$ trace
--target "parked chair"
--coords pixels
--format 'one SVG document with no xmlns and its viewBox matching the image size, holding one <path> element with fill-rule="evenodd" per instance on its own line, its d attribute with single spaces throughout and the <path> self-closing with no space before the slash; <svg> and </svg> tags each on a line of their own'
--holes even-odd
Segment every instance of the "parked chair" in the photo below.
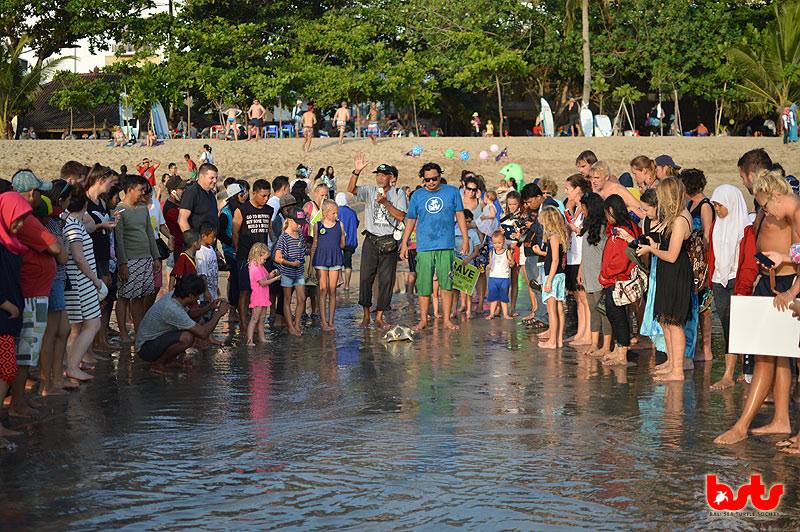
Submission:
<svg viewBox="0 0 800 532">
<path fill-rule="evenodd" d="M 223 126 L 219 125 L 215 125 L 211 127 L 211 129 L 209 137 L 212 139 L 219 139 L 223 133 L 224 129 Z"/>
<path fill-rule="evenodd" d="M 268 125 L 264 127 L 264 137 L 267 138 L 272 137 L 277 138 L 279 137 L 279 133 L 278 126 L 273 124 L 274 125 Z"/>
<path fill-rule="evenodd" d="M 281 133 L 284 138 L 287 137 L 294 137 L 295 133 L 293 124 L 288 123 L 284 123 L 282 129 L 281 128 Z"/>
</svg>

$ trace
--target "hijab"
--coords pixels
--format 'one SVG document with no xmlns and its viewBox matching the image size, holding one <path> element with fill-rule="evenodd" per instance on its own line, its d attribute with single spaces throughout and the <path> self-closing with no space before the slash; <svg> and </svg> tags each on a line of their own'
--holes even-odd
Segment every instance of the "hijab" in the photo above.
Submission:
<svg viewBox="0 0 800 532">
<path fill-rule="evenodd" d="M 714 248 L 715 270 L 713 277 L 718 280 L 712 280 L 726 287 L 730 278 L 735 276 L 737 267 L 736 258 L 738 248 L 746 227 L 751 224 L 746 203 L 740 190 L 731 184 L 724 184 L 717 187 L 712 194 L 711 201 L 725 206 L 729 212 L 725 218 L 717 217 L 713 228 L 712 239 Z"/>
<path fill-rule="evenodd" d="M 21 217 L 32 212 L 32 208 L 26 199 L 18 193 L 14 192 L 7 192 L 0 195 L 0 243 L 4 247 L 11 253 L 15 255 L 21 255 L 28 251 L 28 248 L 10 231 L 10 227 L 13 222 Z"/>
</svg>

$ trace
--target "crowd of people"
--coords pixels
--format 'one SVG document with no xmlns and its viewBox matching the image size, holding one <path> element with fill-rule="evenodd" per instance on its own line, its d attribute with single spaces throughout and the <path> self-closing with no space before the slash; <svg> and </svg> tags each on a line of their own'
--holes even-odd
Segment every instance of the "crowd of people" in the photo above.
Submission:
<svg viewBox="0 0 800 532">
<path fill-rule="evenodd" d="M 731 295 L 772 297 L 777 308 L 799 310 L 800 202 L 794 180 L 760 148 L 743 154 L 738 165 L 742 183 L 753 197 L 756 212 L 750 213 L 740 188 L 724 183 L 706 195 L 706 177 L 701 169 L 681 168 L 669 155 L 634 157 L 627 172 L 617 175 L 590 150 L 577 155 L 575 172 L 560 183 L 545 177 L 526 184 L 521 172 L 504 176 L 492 187 L 483 176 L 465 170 L 452 186 L 434 161 L 420 166 L 417 187 L 398 187 L 399 169 L 385 162 L 372 168 L 363 152 L 356 155 L 346 190 L 337 192 L 333 168 L 322 169 L 315 177 L 301 164 L 292 178 L 282 175 L 271 180 L 220 179 L 209 148 L 198 166 L 186 155 L 186 179 L 172 162 L 158 181 L 159 162 L 144 159 L 134 173 L 75 161 L 64 163 L 59 180 L 44 181 L 27 168 L 0 182 L 0 390 L 10 397 L 9 417 L 35 417 L 40 401 L 26 392 L 30 378 L 41 396 L 61 394 L 92 381 L 98 355 L 129 346 L 157 372 L 170 371 L 173 366 L 191 365 L 195 350 L 227 341 L 212 334 L 226 314 L 244 346 L 268 342 L 267 328 L 299 337 L 316 326 L 325 334 L 335 334 L 337 291 L 350 289 L 354 256 L 361 246 L 358 303 L 363 309 L 362 327 L 388 328 L 399 261 L 408 261 L 409 291 L 418 297 L 418 332 L 440 320 L 445 329 L 456 329 L 475 317 L 516 319 L 520 289 L 530 295 L 530 312 L 521 318 L 541 350 L 570 346 L 608 366 L 628 365 L 630 348 L 659 351 L 666 360 L 652 369 L 654 381 L 682 381 L 695 362 L 711 360 L 712 307 L 722 324 L 726 370 L 712 390 L 735 386 L 737 362 L 742 359 L 741 379 L 751 383 L 739 421 L 716 441 L 727 445 L 746 438 L 755 414 L 771 392 L 775 405 L 774 420 L 752 433 L 790 433 L 789 403 L 798 368 L 791 358 L 731 353 L 729 348 Z M 475 288 L 456 294 L 453 270 L 460 264 L 478 271 Z M 565 339 L 566 300 L 575 298 L 577 334 Z M 800 453 L 796 436 L 778 443 L 787 452 Z M 348 204 L 354 199 L 364 204 L 363 223 Z M 0 436 L 16 434 L 2 426 Z"/>
</svg>

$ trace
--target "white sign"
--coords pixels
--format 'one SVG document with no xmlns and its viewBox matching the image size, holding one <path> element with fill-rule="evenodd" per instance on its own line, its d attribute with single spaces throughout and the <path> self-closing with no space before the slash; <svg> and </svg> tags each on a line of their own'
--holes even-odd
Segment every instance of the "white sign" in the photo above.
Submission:
<svg viewBox="0 0 800 532">
<path fill-rule="evenodd" d="M 773 297 L 733 296 L 731 300 L 731 304 L 729 349 L 731 353 L 742 354 L 768 355 L 800 358 L 800 321 L 793 317 L 791 310 L 781 312 L 773 306 Z"/>
</svg>

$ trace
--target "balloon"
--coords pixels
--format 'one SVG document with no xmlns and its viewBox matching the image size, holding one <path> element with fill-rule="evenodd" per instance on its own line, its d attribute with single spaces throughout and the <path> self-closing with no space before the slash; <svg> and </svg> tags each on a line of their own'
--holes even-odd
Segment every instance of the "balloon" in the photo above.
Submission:
<svg viewBox="0 0 800 532">
<path fill-rule="evenodd" d="M 451 148 L 450 148 L 446 150 L 444 154 L 446 158 L 451 159 L 455 156 L 455 151 Z"/>
<path fill-rule="evenodd" d="M 464 150 L 459 153 L 460 160 L 465 161 L 469 159 L 470 158 L 470 154 L 469 151 L 465 150 Z"/>
<path fill-rule="evenodd" d="M 482 160 L 486 160 L 488 157 L 489 156 L 488 152 L 484 150 L 479 153 L 479 158 Z"/>
<path fill-rule="evenodd" d="M 411 151 L 412 155 L 412 156 L 416 157 L 420 156 L 423 152 L 422 146 L 418 145 L 414 145 Z"/>
<path fill-rule="evenodd" d="M 521 191 L 522 186 L 525 184 L 524 179 L 524 173 L 522 168 L 519 164 L 515 163 L 509 163 L 500 170 L 501 175 L 502 175 L 507 179 L 513 179 L 516 186 L 517 191 Z"/>
<path fill-rule="evenodd" d="M 499 148 L 500 147 L 496 144 L 492 144 L 489 149 L 490 149 L 491 152 L 494 153 L 498 152 Z"/>
</svg>

